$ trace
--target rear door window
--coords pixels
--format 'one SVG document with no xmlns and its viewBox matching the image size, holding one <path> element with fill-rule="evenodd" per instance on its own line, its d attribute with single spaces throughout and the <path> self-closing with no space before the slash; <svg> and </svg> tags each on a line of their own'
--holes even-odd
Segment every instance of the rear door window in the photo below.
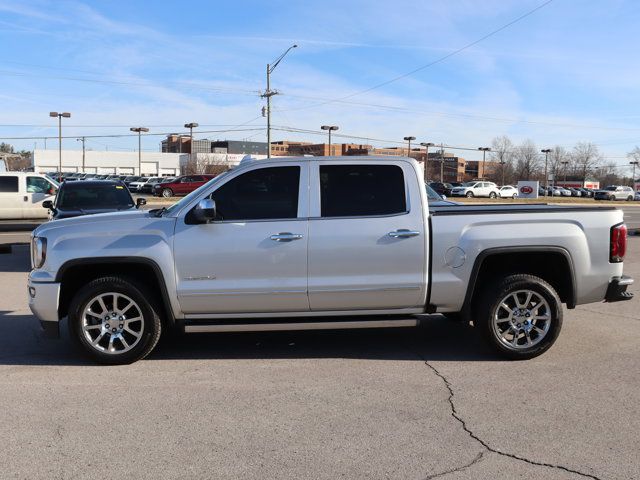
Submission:
<svg viewBox="0 0 640 480">
<path fill-rule="evenodd" d="M 405 213 L 407 209 L 404 175 L 401 167 L 394 165 L 320 165 L 321 217 L 328 217 L 369 216 L 386 215 Z"/>
<path fill-rule="evenodd" d="M 16 193 L 19 191 L 18 176 L 0 176 L 0 193 Z"/>
</svg>

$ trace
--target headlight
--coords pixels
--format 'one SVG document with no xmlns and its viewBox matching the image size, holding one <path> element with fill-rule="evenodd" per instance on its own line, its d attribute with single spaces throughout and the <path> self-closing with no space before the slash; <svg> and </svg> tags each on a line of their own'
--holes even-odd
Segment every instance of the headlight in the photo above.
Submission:
<svg viewBox="0 0 640 480">
<path fill-rule="evenodd" d="M 33 237 L 31 244 L 31 260 L 32 268 L 35 269 L 42 267 L 45 262 L 46 258 L 47 242 L 46 238 L 42 237 Z"/>
</svg>

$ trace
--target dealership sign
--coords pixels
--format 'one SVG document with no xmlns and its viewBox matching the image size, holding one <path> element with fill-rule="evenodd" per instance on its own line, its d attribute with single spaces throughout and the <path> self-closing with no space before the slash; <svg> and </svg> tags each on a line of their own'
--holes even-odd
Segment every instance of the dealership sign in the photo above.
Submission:
<svg viewBox="0 0 640 480">
<path fill-rule="evenodd" d="M 518 198 L 529 198 L 538 199 L 538 188 L 539 182 L 535 181 L 519 181 L 517 186 L 518 192 Z"/>
</svg>

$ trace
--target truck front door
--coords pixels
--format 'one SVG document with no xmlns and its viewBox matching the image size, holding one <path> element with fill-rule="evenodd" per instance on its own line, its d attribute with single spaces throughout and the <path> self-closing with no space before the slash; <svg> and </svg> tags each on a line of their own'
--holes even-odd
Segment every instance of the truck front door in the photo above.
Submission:
<svg viewBox="0 0 640 480">
<path fill-rule="evenodd" d="M 187 314 L 245 313 L 260 312 L 304 312 L 309 310 L 307 291 L 308 166 L 288 163 L 281 166 L 257 167 L 230 177 L 226 182 L 218 186 L 211 196 L 216 203 L 219 220 L 206 224 L 190 224 L 189 214 L 177 220 L 174 247 L 178 296 L 182 311 Z"/>
<path fill-rule="evenodd" d="M 311 310 L 395 309 L 423 307 L 426 299 L 426 256 L 428 239 L 424 222 L 418 173 L 409 162 L 394 161 L 374 163 L 343 160 L 338 161 L 315 161 L 311 173 L 311 214 L 309 222 L 309 298 Z"/>
</svg>

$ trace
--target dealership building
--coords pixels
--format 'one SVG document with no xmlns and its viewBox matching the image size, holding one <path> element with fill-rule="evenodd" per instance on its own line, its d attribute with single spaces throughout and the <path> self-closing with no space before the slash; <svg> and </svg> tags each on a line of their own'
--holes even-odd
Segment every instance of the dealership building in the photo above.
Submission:
<svg viewBox="0 0 640 480">
<path fill-rule="evenodd" d="M 116 152 L 87 150 L 84 154 L 81 150 L 62 150 L 62 172 L 79 172 L 103 174 L 141 175 L 158 176 L 173 176 L 181 174 L 180 166 L 188 160 L 189 154 L 150 152 L 142 152 L 141 156 L 140 169 L 138 152 Z M 35 149 L 33 156 L 33 168 L 35 172 L 57 172 L 59 168 L 59 150 L 41 150 Z"/>
</svg>

